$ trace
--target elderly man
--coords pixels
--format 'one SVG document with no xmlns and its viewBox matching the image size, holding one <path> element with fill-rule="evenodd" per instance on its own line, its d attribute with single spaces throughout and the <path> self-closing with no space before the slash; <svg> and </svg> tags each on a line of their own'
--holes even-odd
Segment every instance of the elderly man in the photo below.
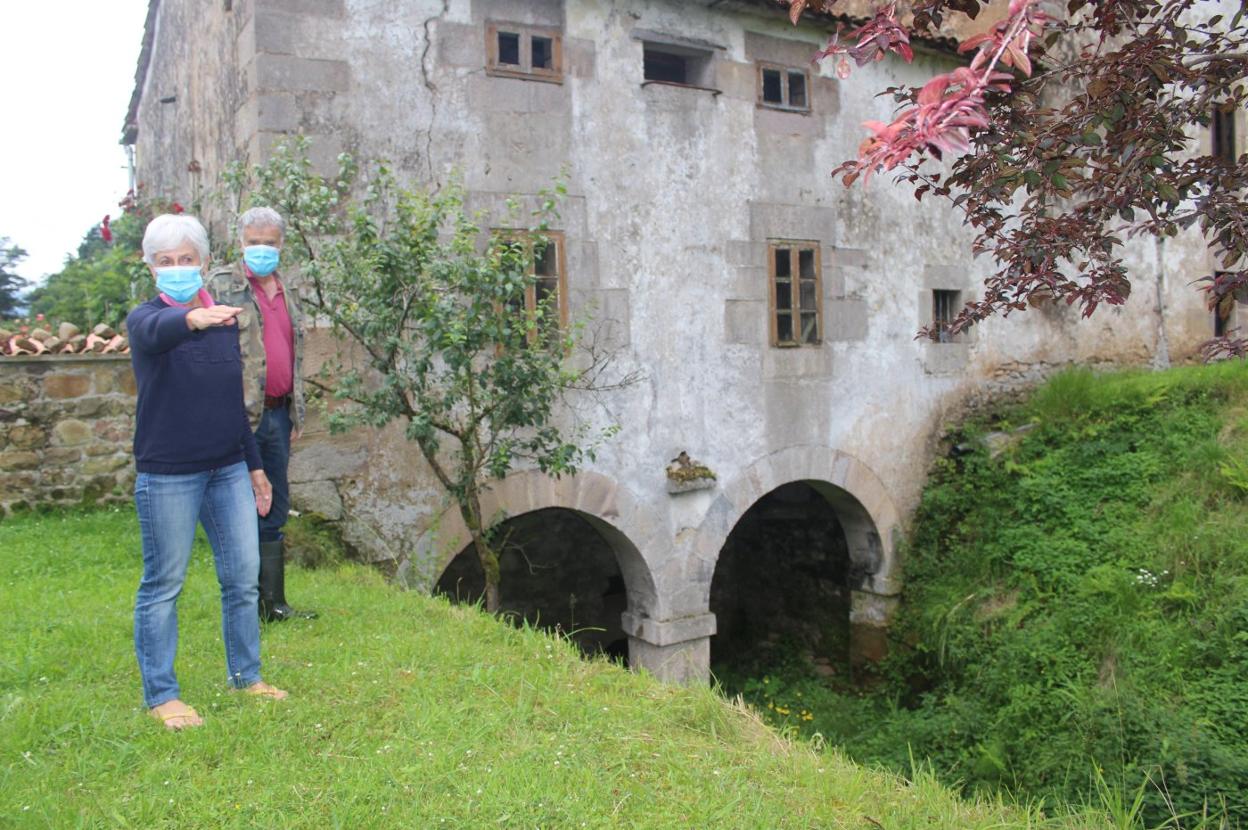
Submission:
<svg viewBox="0 0 1248 830">
<path fill-rule="evenodd" d="M 211 292 L 218 302 L 244 309 L 238 316 L 240 343 L 245 366 L 244 395 L 264 470 L 272 486 L 273 508 L 260 521 L 259 614 L 265 621 L 282 621 L 297 617 L 315 619 L 315 612 L 294 610 L 285 602 L 283 532 L 289 510 L 288 466 L 291 442 L 298 439 L 304 424 L 305 408 L 300 367 L 303 337 L 296 297 L 283 283 L 277 271 L 286 227 L 282 216 L 270 208 L 258 207 L 245 211 L 237 221 L 243 257 L 233 268 L 216 271 L 211 276 Z"/>
</svg>

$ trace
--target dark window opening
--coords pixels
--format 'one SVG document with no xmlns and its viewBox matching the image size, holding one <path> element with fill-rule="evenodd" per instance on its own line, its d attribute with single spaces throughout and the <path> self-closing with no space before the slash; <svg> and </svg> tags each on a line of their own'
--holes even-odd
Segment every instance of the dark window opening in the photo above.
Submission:
<svg viewBox="0 0 1248 830">
<path fill-rule="evenodd" d="M 762 75 L 762 89 L 764 102 L 774 104 L 783 104 L 782 76 L 779 70 L 769 69 L 764 69 Z"/>
<path fill-rule="evenodd" d="M 516 33 L 499 31 L 498 36 L 498 63 L 513 66 L 520 66 L 521 62 L 520 55 L 520 36 Z"/>
<path fill-rule="evenodd" d="M 795 108 L 805 108 L 807 105 L 806 94 L 806 78 L 805 73 L 791 72 L 788 74 L 789 86 L 789 105 Z"/>
<path fill-rule="evenodd" d="M 950 326 L 958 314 L 962 306 L 960 291 L 935 289 L 932 293 L 932 301 L 933 307 L 932 322 L 934 330 L 934 339 L 941 343 L 948 343 L 957 342 L 958 338 L 956 334 L 951 331 Z"/>
<path fill-rule="evenodd" d="M 647 47 L 644 52 L 644 79 L 650 81 L 657 81 L 680 84 L 689 84 L 689 74 L 686 56 L 668 53 Z"/>
<path fill-rule="evenodd" d="M 1235 128 L 1235 111 L 1225 112 L 1219 107 L 1214 110 L 1211 125 L 1212 155 L 1217 158 L 1229 164 L 1235 164 L 1237 158 Z"/>
<path fill-rule="evenodd" d="M 532 69 L 552 69 L 554 56 L 553 49 L 553 40 L 547 37 L 533 36 L 531 41 Z"/>
</svg>

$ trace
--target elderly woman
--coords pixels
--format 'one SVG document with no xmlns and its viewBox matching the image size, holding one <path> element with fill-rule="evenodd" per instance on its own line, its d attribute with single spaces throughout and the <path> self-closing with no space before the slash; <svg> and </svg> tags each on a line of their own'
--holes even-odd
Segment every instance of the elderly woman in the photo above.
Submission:
<svg viewBox="0 0 1248 830">
<path fill-rule="evenodd" d="M 138 387 L 134 449 L 137 472 L 135 499 L 142 537 L 143 575 L 136 597 L 134 638 L 145 701 L 151 715 L 175 730 L 203 724 L 198 712 L 183 702 L 173 668 L 178 636 L 176 603 L 184 582 L 197 521 L 203 526 L 212 549 L 221 593 L 222 625 L 229 685 L 251 694 L 280 700 L 286 693 L 261 681 L 257 580 L 259 561 L 257 515 L 269 511 L 271 495 L 245 409 L 236 307 L 216 305 L 201 285 L 209 259 L 207 235 L 197 219 L 184 215 L 160 215 L 148 223 L 142 243 L 144 259 L 152 273 L 160 295 L 130 311 L 127 320 L 133 367 Z"/>
</svg>

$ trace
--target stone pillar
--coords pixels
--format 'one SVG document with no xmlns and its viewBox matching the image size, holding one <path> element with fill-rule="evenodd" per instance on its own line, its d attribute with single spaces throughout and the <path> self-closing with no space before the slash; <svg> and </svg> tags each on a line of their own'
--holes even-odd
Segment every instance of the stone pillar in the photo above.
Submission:
<svg viewBox="0 0 1248 830">
<path fill-rule="evenodd" d="M 658 620 L 626 612 L 621 616 L 622 628 L 629 638 L 629 663 L 632 668 L 646 670 L 664 682 L 686 685 L 707 683 L 710 675 L 710 637 L 716 633 L 715 614 L 705 613 L 667 620 Z"/>
<path fill-rule="evenodd" d="M 887 631 L 901 599 L 897 594 L 886 595 L 864 590 L 852 590 L 850 616 L 850 659 L 852 665 L 857 666 L 881 661 L 888 653 Z"/>
</svg>

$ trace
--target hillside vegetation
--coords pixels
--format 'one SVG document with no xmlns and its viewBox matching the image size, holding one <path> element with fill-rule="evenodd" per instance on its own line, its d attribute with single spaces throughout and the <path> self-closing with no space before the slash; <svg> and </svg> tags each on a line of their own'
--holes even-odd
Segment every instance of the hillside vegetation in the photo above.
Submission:
<svg viewBox="0 0 1248 830">
<path fill-rule="evenodd" d="M 858 760 L 906 770 L 915 758 L 928 761 L 943 780 L 975 792 L 1006 792 L 1036 804 L 1114 804 L 1121 824 L 1248 827 L 1248 369 L 1241 363 L 1100 376 L 1074 370 L 1054 378 L 1023 405 L 963 426 L 933 470 L 905 554 L 906 589 L 892 656 L 877 686 L 833 689 L 793 661 L 737 685 L 775 721 L 827 736 Z"/>
<path fill-rule="evenodd" d="M 997 828 L 1105 826 L 1096 816 L 1043 821 L 1036 811 L 1002 807 L 995 799 L 964 801 L 922 772 L 901 776 L 855 765 L 838 752 L 784 739 L 748 711 L 705 689 L 673 688 L 606 662 L 585 662 L 566 641 L 502 623 L 475 610 L 392 588 L 364 566 L 338 565 L 288 571 L 289 596 L 321 611 L 321 619 L 266 627 L 263 636 L 266 678 L 293 693 L 285 703 L 247 699 L 224 690 L 219 614 L 210 554 L 199 540 L 182 600 L 179 669 L 185 699 L 207 717 L 203 728 L 172 735 L 143 713 L 132 647 L 132 602 L 140 571 L 138 525 L 130 509 L 59 516 L 24 516 L 0 522 L 0 751 L 0 827 L 82 827 L 481 828 Z"/>
</svg>

